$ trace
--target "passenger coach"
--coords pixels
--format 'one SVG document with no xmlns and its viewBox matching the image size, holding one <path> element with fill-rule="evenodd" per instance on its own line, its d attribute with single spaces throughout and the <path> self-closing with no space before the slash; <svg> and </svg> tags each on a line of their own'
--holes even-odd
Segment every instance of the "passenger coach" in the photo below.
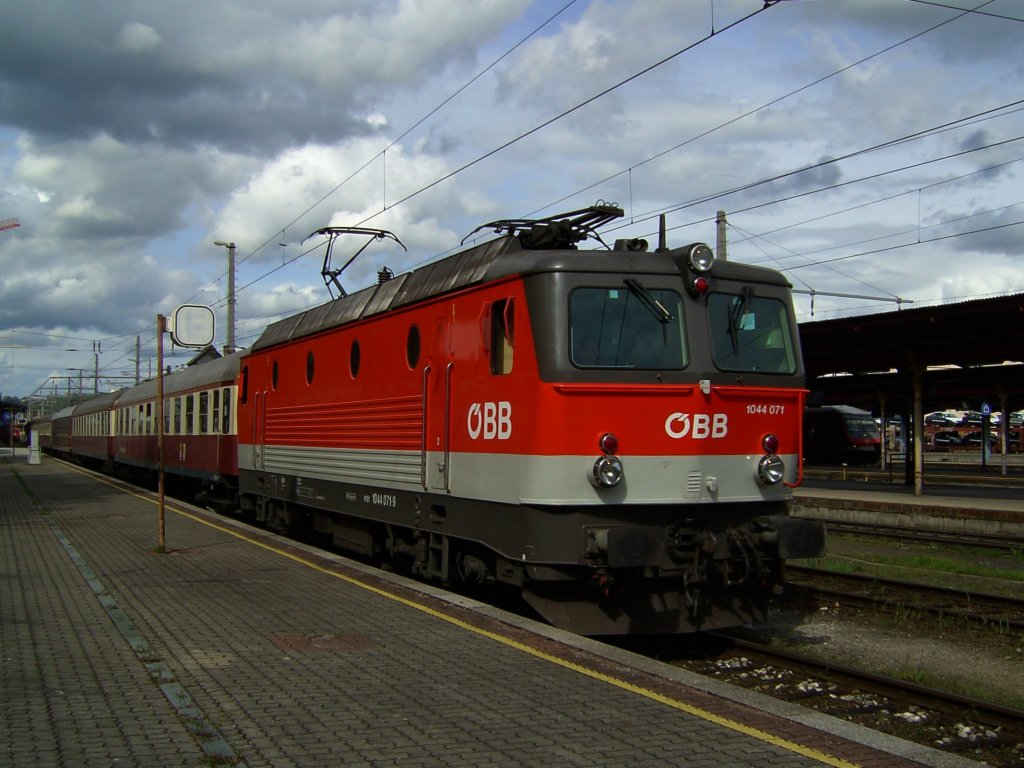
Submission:
<svg viewBox="0 0 1024 768">
<path fill-rule="evenodd" d="M 234 354 L 213 361 L 187 367 L 164 377 L 164 469 L 170 475 L 188 480 L 201 489 L 204 500 L 232 510 L 236 505 L 237 469 L 237 434 L 235 420 L 236 381 L 239 369 L 239 354 Z M 123 392 L 116 404 L 115 418 L 117 462 L 148 474 L 157 471 L 159 457 L 158 432 L 157 381 L 151 380 Z"/>
</svg>

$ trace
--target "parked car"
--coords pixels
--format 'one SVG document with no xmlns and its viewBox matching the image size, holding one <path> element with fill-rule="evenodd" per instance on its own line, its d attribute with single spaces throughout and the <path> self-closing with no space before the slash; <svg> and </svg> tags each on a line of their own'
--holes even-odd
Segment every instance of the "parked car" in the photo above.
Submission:
<svg viewBox="0 0 1024 768">
<path fill-rule="evenodd" d="M 932 447 L 936 450 L 948 450 L 954 447 L 957 447 L 963 444 L 960 435 L 955 431 L 938 431 L 932 437 Z"/>
<path fill-rule="evenodd" d="M 982 431 L 973 431 L 966 434 L 962 439 L 962 445 L 978 448 L 982 447 L 983 437 Z M 998 437 L 991 433 L 988 435 L 990 452 L 998 449 L 999 443 Z"/>
<path fill-rule="evenodd" d="M 944 412 L 937 412 L 926 415 L 924 421 L 926 425 L 951 426 L 957 426 L 960 422 L 959 418 Z"/>
</svg>

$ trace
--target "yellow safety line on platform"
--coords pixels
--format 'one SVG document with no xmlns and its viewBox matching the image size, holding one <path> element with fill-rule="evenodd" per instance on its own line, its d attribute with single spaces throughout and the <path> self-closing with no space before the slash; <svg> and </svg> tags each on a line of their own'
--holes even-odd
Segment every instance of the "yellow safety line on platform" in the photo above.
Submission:
<svg viewBox="0 0 1024 768">
<path fill-rule="evenodd" d="M 553 664 L 657 702 L 723 727 L 836 768 L 860 768 L 856 764 L 782 738 L 645 688 L 534 648 L 510 638 L 473 625 L 435 609 L 321 565 L 293 553 L 283 550 L 190 512 L 167 505 L 168 510 L 317 571 L 422 612 L 471 632 Z M 75 471 L 150 503 L 158 503 L 155 499 L 111 482 L 100 475 L 89 473 L 71 465 L 66 465 Z"/>
</svg>

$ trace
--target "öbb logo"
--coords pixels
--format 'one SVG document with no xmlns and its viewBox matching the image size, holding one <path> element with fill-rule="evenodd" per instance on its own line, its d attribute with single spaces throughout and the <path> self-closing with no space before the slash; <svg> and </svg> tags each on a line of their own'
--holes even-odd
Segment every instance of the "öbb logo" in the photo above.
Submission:
<svg viewBox="0 0 1024 768">
<path fill-rule="evenodd" d="M 467 424 L 468 432 L 471 439 L 500 440 L 506 440 L 510 438 L 512 433 L 512 423 L 511 419 L 512 407 L 510 403 L 506 401 L 495 402 L 472 403 L 468 411 Z"/>
<path fill-rule="evenodd" d="M 671 438 L 680 439 L 690 436 L 694 439 L 718 439 L 723 438 L 727 435 L 728 427 L 728 419 L 727 414 L 723 413 L 708 414 L 698 413 L 691 415 L 677 412 L 670 415 L 665 422 L 665 431 Z"/>
</svg>

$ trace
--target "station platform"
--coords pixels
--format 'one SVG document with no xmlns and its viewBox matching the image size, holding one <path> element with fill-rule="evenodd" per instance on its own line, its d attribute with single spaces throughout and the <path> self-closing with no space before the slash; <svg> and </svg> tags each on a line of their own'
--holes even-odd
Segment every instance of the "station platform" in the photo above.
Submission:
<svg viewBox="0 0 1024 768">
<path fill-rule="evenodd" d="M 569 634 L 333 555 L 168 499 L 165 552 L 158 552 L 157 501 L 152 494 L 47 458 L 34 466 L 14 456 L 0 459 L 0 765 L 27 766 L 540 766 L 972 766 L 976 764 Z"/>
<path fill-rule="evenodd" d="M 886 487 L 852 482 L 838 487 L 823 487 L 808 483 L 794 489 L 793 515 L 833 523 L 896 527 L 936 533 L 993 537 L 1013 541 L 1024 541 L 1024 488 L 1009 489 L 1003 497 L 984 497 L 967 485 L 959 489 L 960 495 L 952 495 L 953 488 L 928 489 L 923 495 L 915 496 L 911 490 L 904 487 Z"/>
</svg>

